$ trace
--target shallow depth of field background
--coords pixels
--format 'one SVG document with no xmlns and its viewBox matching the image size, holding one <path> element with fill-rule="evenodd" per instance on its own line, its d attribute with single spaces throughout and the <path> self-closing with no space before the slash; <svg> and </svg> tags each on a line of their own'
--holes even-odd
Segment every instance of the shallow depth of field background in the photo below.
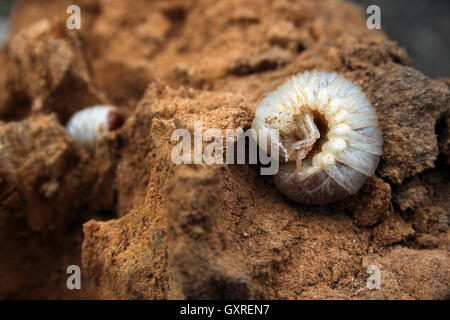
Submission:
<svg viewBox="0 0 450 320">
<path fill-rule="evenodd" d="M 392 40 L 396 40 L 402 47 L 406 49 L 413 61 L 413 66 L 428 76 L 433 78 L 442 77 L 450 77 L 450 65 L 449 61 L 450 55 L 450 0 L 352 0 L 353 2 L 361 4 L 366 8 L 372 4 L 378 5 L 381 9 L 381 18 L 382 28 Z M 6 36 L 8 28 L 7 23 L 7 17 L 11 9 L 12 0 L 0 0 L 0 42 L 2 42 Z"/>
</svg>

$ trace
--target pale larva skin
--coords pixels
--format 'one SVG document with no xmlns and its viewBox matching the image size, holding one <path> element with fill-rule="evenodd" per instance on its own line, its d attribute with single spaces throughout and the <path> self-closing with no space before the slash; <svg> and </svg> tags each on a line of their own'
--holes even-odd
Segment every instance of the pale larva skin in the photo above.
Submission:
<svg viewBox="0 0 450 320">
<path fill-rule="evenodd" d="M 255 131 L 269 132 L 268 129 L 279 129 L 280 141 L 275 141 L 280 146 L 280 168 L 274 179 L 276 185 L 285 196 L 297 202 L 307 204 L 324 204 L 337 201 L 357 193 L 369 176 L 374 174 L 382 152 L 382 137 L 378 125 L 376 112 L 360 88 L 348 80 L 334 73 L 320 72 L 308 72 L 294 76 L 263 99 L 257 108 L 252 127 Z M 269 149 L 261 145 L 264 150 Z"/>
<path fill-rule="evenodd" d="M 103 106 L 95 106 L 81 110 L 75 113 L 66 125 L 66 134 L 78 142 L 77 143 L 88 151 L 93 152 L 95 148 L 96 139 L 119 127 L 122 123 L 122 119 L 119 114 L 117 108 L 113 106 Z"/>
</svg>

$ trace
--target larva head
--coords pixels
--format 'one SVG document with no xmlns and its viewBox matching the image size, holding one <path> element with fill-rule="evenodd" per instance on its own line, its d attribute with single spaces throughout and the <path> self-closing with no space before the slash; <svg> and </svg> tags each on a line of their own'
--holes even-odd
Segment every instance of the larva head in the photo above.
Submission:
<svg viewBox="0 0 450 320">
<path fill-rule="evenodd" d="M 275 178 L 275 182 L 282 192 L 292 199 L 304 203 L 327 203 L 357 192 L 368 177 L 374 173 L 381 155 L 382 141 L 376 114 L 363 92 L 350 81 L 333 73 L 319 72 L 309 72 L 293 77 L 262 100 L 256 111 L 252 127 L 256 132 L 271 129 L 279 130 L 280 161 L 290 163 L 289 170 L 281 167 L 279 172 Z M 331 194 L 322 188 L 337 189 Z"/>
</svg>

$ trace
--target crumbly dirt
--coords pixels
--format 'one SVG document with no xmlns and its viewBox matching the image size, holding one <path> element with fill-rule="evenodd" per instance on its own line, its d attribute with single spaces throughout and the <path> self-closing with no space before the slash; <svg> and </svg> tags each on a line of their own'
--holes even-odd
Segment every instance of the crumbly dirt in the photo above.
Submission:
<svg viewBox="0 0 450 320">
<path fill-rule="evenodd" d="M 12 34 L 0 54 L 0 124 L 0 298 L 184 299 L 448 299 L 450 285 L 449 232 L 449 80 L 431 80 L 413 68 L 406 53 L 380 31 L 366 29 L 363 9 L 342 0 L 262 1 L 150 1 L 94 0 L 89 1 L 17 0 L 12 23 Z M 355 82 L 367 95 L 378 114 L 384 141 L 383 153 L 379 167 L 357 195 L 327 206 L 303 206 L 281 196 L 270 177 L 259 175 L 259 165 L 175 165 L 171 160 L 173 129 L 182 128 L 194 131 L 194 121 L 201 121 L 204 129 L 249 129 L 258 102 L 290 76 L 309 70 L 335 71 Z M 113 103 L 128 117 L 122 128 L 99 140 L 94 156 L 86 153 L 65 135 L 63 127 L 73 112 L 96 103 Z M 82 29 L 70 31 L 65 28 L 66 6 L 76 2 L 82 10 Z M 82 266 L 83 282 L 80 292 L 66 289 L 66 266 L 74 264 Z M 368 290 L 368 266 L 378 266 L 381 276 L 381 289 Z"/>
</svg>

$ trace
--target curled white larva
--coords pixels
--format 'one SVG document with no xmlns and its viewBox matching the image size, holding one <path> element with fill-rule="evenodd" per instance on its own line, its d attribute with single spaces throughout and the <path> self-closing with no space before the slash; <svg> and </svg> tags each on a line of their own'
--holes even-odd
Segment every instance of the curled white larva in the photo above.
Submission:
<svg viewBox="0 0 450 320">
<path fill-rule="evenodd" d="M 84 109 L 75 113 L 66 125 L 66 133 L 75 140 L 83 147 L 90 152 L 94 151 L 96 139 L 110 132 L 115 130 L 121 126 L 123 122 L 123 119 L 116 107 L 110 106 L 96 106 Z"/>
<path fill-rule="evenodd" d="M 280 168 L 275 177 L 275 183 L 281 192 L 289 198 L 300 203 L 311 204 L 324 204 L 340 200 L 358 192 L 368 177 L 374 173 L 382 153 L 382 138 L 375 111 L 361 89 L 350 81 L 334 73 L 320 72 L 307 72 L 291 78 L 264 98 L 257 108 L 252 128 L 259 131 L 259 136 L 270 129 L 278 129 L 280 134 L 279 146 L 280 156 Z M 261 146 L 266 151 L 267 146 Z"/>
</svg>

